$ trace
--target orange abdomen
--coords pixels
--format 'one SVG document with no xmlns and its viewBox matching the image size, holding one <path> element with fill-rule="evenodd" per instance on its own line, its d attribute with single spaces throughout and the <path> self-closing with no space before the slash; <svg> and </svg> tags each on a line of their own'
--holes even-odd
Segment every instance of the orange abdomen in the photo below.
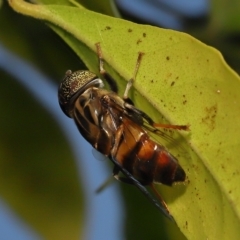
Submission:
<svg viewBox="0 0 240 240">
<path fill-rule="evenodd" d="M 172 155 L 161 145 L 151 140 L 147 133 L 139 126 L 132 123 L 130 124 L 125 122 L 123 126 L 126 126 L 123 134 L 124 138 L 119 147 L 116 156 L 116 160 L 137 179 L 143 184 L 147 185 L 153 182 L 164 183 L 162 184 L 171 185 L 176 182 L 184 181 L 186 177 L 185 172 L 179 164 L 176 158 Z"/>
</svg>

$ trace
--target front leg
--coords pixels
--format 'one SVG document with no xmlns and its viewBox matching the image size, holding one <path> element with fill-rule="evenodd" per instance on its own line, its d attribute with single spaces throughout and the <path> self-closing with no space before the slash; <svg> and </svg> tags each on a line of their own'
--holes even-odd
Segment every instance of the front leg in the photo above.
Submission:
<svg viewBox="0 0 240 240">
<path fill-rule="evenodd" d="M 97 53 L 99 61 L 99 71 L 100 73 L 104 78 L 106 80 L 110 87 L 113 92 L 118 93 L 118 88 L 116 82 L 113 78 L 104 68 L 104 60 L 101 49 L 100 43 L 96 43 Z"/>
<path fill-rule="evenodd" d="M 163 128 L 172 129 L 189 131 L 189 125 L 176 125 L 168 124 L 156 123 L 152 120 L 150 116 L 149 116 L 144 112 L 137 108 L 132 104 L 130 104 L 127 102 L 125 102 L 124 106 L 131 114 L 132 112 L 132 119 L 137 122 L 141 124 L 139 125 L 143 125 L 144 124 L 144 120 L 146 120 L 148 124 L 157 129 L 158 128 Z"/>
</svg>

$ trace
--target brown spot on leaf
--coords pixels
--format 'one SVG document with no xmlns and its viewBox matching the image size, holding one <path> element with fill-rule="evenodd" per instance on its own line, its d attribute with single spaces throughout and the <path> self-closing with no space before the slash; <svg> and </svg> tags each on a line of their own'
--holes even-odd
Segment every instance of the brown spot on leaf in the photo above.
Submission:
<svg viewBox="0 0 240 240">
<path fill-rule="evenodd" d="M 206 115 L 202 118 L 202 122 L 208 126 L 211 131 L 214 130 L 216 124 L 215 119 L 216 121 L 217 109 L 217 104 L 214 105 L 210 107 L 206 107 L 205 109 Z"/>
<path fill-rule="evenodd" d="M 111 27 L 109 26 L 107 26 L 103 29 L 101 30 L 104 31 L 111 30 Z"/>
</svg>

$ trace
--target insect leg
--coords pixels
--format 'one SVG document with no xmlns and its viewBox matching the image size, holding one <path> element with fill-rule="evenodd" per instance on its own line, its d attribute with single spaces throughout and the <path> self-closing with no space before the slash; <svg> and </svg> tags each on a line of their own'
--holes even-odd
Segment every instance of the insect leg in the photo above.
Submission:
<svg viewBox="0 0 240 240">
<path fill-rule="evenodd" d="M 104 68 L 104 61 L 101 49 L 100 43 L 96 43 L 97 53 L 99 61 L 99 71 L 101 75 L 102 75 L 109 85 L 112 91 L 117 93 L 118 92 L 118 88 L 116 83 L 114 79 L 112 78 L 110 74 L 108 74 L 106 70 Z"/>
<path fill-rule="evenodd" d="M 190 125 L 177 125 L 167 124 L 157 123 L 153 123 L 153 124 L 152 126 L 156 128 L 167 128 L 180 130 L 189 131 L 190 127 Z"/>
<path fill-rule="evenodd" d="M 125 103 L 125 107 L 134 113 L 135 113 L 136 116 L 140 116 L 148 122 L 148 124 L 155 128 L 168 128 L 172 129 L 183 130 L 188 131 L 189 129 L 189 125 L 175 125 L 169 124 L 155 123 L 147 114 L 142 111 L 138 109 L 134 106 L 126 102 Z"/>
<path fill-rule="evenodd" d="M 126 86 L 126 87 L 123 97 L 124 100 L 128 99 L 128 93 L 130 89 L 131 88 L 134 81 L 135 81 L 138 70 L 142 59 L 142 56 L 145 54 L 141 52 L 140 51 L 137 59 L 137 62 L 135 68 L 133 76 L 128 82 Z"/>
<path fill-rule="evenodd" d="M 111 184 L 112 184 L 114 179 L 112 175 L 104 181 L 95 191 L 96 193 L 100 193 L 101 192 L 105 189 Z"/>
<path fill-rule="evenodd" d="M 123 173 L 128 180 L 124 179 L 123 181 L 136 186 L 152 203 L 168 218 L 173 221 L 174 221 L 174 219 L 172 215 L 170 213 L 164 201 L 160 201 L 160 203 L 154 198 L 152 196 L 144 186 L 130 173 L 124 168 L 121 165 L 116 159 L 116 155 L 120 142 L 123 132 L 123 125 L 121 125 L 117 130 L 115 137 L 115 144 L 111 152 L 111 160 L 114 164 L 115 165 L 113 175 L 115 172 L 115 176 L 117 176 L 120 171 Z"/>
</svg>

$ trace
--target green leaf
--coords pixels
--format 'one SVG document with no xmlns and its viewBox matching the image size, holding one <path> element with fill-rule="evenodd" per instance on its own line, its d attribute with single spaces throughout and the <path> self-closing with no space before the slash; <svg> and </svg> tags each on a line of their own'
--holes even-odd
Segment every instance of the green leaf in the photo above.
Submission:
<svg viewBox="0 0 240 240">
<path fill-rule="evenodd" d="M 183 33 L 133 23 L 95 13 L 82 8 L 52 5 L 33 5 L 22 1 L 12 0 L 8 2 L 16 11 L 47 21 L 54 29 L 75 51 L 92 71 L 98 72 L 98 68 L 95 44 L 100 41 L 104 57 L 107 63 L 106 68 L 116 79 L 122 95 L 127 79 L 132 78 L 138 52 L 145 52 L 131 96 L 136 106 L 148 113 L 157 122 L 169 122 L 173 124 L 191 124 L 190 132 L 178 134 L 174 132 L 173 137 L 180 139 L 179 148 L 168 146 L 171 151 L 178 157 L 180 163 L 186 171 L 188 179 L 185 185 L 177 185 L 172 188 L 160 187 L 162 194 L 181 231 L 188 239 L 234 239 L 238 238 L 240 231 L 239 225 L 240 209 L 238 202 L 240 195 L 239 185 L 240 179 L 240 157 L 239 144 L 240 134 L 238 121 L 240 114 L 240 78 L 227 65 L 218 51 Z M 159 223 L 155 222 L 155 231 L 159 231 Z"/>
</svg>

